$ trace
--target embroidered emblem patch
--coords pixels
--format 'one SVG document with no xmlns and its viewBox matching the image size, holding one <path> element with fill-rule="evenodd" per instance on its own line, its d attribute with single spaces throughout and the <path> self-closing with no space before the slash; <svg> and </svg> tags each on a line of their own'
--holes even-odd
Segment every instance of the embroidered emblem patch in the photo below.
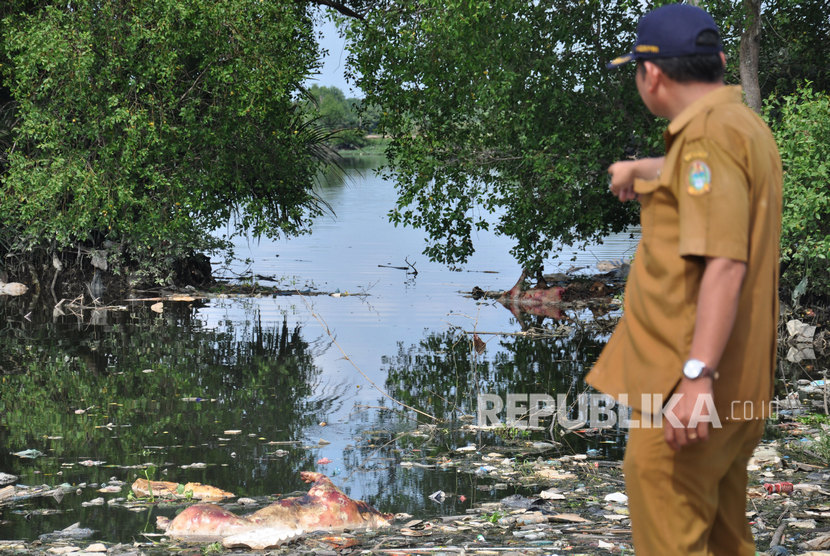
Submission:
<svg viewBox="0 0 830 556">
<path fill-rule="evenodd" d="M 695 160 L 690 163 L 689 169 L 688 180 L 689 184 L 687 190 L 690 195 L 701 195 L 710 191 L 711 181 L 711 172 L 707 164 L 701 160 Z"/>
</svg>

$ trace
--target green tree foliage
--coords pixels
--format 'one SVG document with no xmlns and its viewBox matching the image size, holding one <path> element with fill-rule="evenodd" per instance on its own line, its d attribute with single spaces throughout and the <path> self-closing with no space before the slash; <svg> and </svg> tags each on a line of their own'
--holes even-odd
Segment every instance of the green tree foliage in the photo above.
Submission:
<svg viewBox="0 0 830 556">
<path fill-rule="evenodd" d="M 365 135 L 377 128 L 378 109 L 371 106 L 367 107 L 361 99 L 353 98 L 346 98 L 344 93 L 338 87 L 313 85 L 308 89 L 308 95 L 319 113 L 316 123 L 331 133 L 326 141 L 336 149 L 353 149 L 365 146 L 368 142 Z"/>
<path fill-rule="evenodd" d="M 789 289 L 793 288 L 806 276 L 808 280 L 808 291 L 825 295 L 830 287 L 830 273 L 828 262 L 830 258 L 830 96 L 825 92 L 816 92 L 808 84 L 799 88 L 796 93 L 766 103 L 766 115 L 771 122 L 780 151 L 784 168 L 784 212 L 782 226 L 782 285 Z"/>
<path fill-rule="evenodd" d="M 607 192 L 606 166 L 621 155 L 647 155 L 659 150 L 654 123 L 637 99 L 630 71 L 608 72 L 604 65 L 631 44 L 640 5 L 628 2 L 574 2 L 555 0 L 529 3 L 517 0 L 426 0 L 396 3 L 394 8 L 371 11 L 351 26 L 352 60 L 367 101 L 384 107 L 379 129 L 394 138 L 387 152 L 401 198 L 391 216 L 394 222 L 424 228 L 430 239 L 425 251 L 431 258 L 450 264 L 462 262 L 473 252 L 474 230 L 488 228 L 487 213 L 497 213 L 496 231 L 516 239 L 512 253 L 529 269 L 540 269 L 545 257 L 560 244 L 600 238 L 635 221 L 633 211 L 614 202 Z"/>
<path fill-rule="evenodd" d="M 12 253 L 60 251 L 78 246 L 117 245 L 115 250 L 156 272 L 186 253 L 219 246 L 207 233 L 232 218 L 241 229 L 271 236 L 307 232 L 310 218 L 322 209 L 311 191 L 314 176 L 325 157 L 319 132 L 296 101 L 300 85 L 318 65 L 319 53 L 307 4 L 286 0 L 231 0 L 218 3 L 206 0 L 108 1 L 81 0 L 25 10 L 7 17 L 2 24 L 3 80 L 17 106 L 18 121 L 0 196 L 0 251 Z"/>
<path fill-rule="evenodd" d="M 338 87 L 330 86 L 312 85 L 307 92 L 317 105 L 319 112 L 319 123 L 329 129 L 355 128 L 360 126 L 354 99 L 347 99 L 344 93 Z"/>
<path fill-rule="evenodd" d="M 653 120 L 636 95 L 631 70 L 607 71 L 604 63 L 631 47 L 636 23 L 641 13 L 665 1 L 650 3 L 549 0 L 529 3 L 516 0 L 420 0 L 416 2 L 382 2 L 365 12 L 365 19 L 351 23 L 349 36 L 353 46 L 350 61 L 368 102 L 382 106 L 381 131 L 394 137 L 387 154 L 399 192 L 399 202 L 390 215 L 394 222 L 424 228 L 429 238 L 425 252 L 434 259 L 451 264 L 463 261 L 473 250 L 474 230 L 488 227 L 487 215 L 496 214 L 495 231 L 515 239 L 514 255 L 528 269 L 538 268 L 557 245 L 595 239 L 635 221 L 637 208 L 621 206 L 606 194 L 605 166 L 617 158 L 662 153 L 659 130 L 665 123 Z M 762 95 L 792 92 L 796 78 L 814 77 L 826 91 L 830 52 L 826 0 L 778 0 L 763 5 L 760 82 Z M 738 52 L 744 29 L 752 17 L 742 1 L 714 0 L 697 3 L 711 12 L 723 30 L 730 82 L 738 82 Z"/>
<path fill-rule="evenodd" d="M 764 4 L 760 78 L 762 95 L 794 93 L 800 82 L 807 80 L 813 83 L 813 89 L 817 91 L 830 91 L 830 38 L 830 6 L 826 0 L 774 0 Z"/>
</svg>

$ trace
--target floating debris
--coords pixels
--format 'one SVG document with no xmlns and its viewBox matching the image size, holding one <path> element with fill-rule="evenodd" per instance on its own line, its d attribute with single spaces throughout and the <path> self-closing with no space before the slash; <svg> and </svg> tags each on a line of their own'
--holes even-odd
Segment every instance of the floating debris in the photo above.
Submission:
<svg viewBox="0 0 830 556">
<path fill-rule="evenodd" d="M 189 464 L 185 464 L 180 466 L 181 469 L 205 469 L 207 468 L 207 464 L 202 462 L 194 462 L 196 463 Z"/>
<path fill-rule="evenodd" d="M 22 283 L 14 282 L 6 283 L 0 282 L 0 295 L 17 296 L 24 295 L 28 291 L 28 287 Z"/>
<path fill-rule="evenodd" d="M 430 499 L 439 504 L 444 502 L 446 498 L 446 495 L 444 491 L 439 490 L 429 495 L 429 499 Z"/>
<path fill-rule="evenodd" d="M 44 456 L 44 453 L 36 449 L 29 449 L 17 452 L 11 454 L 23 459 L 35 459 L 39 457 Z"/>
<path fill-rule="evenodd" d="M 74 540 L 87 538 L 93 535 L 96 532 L 92 529 L 79 527 L 81 523 L 77 522 L 61 530 L 39 535 L 39 540 L 46 542 L 52 541 L 73 539 Z"/>
<path fill-rule="evenodd" d="M 149 481 L 145 479 L 136 479 L 131 487 L 136 496 L 144 497 L 179 498 L 177 499 L 190 498 L 201 500 L 220 500 L 234 497 L 234 494 L 211 486 L 193 482 L 184 484 L 164 481 Z"/>
</svg>

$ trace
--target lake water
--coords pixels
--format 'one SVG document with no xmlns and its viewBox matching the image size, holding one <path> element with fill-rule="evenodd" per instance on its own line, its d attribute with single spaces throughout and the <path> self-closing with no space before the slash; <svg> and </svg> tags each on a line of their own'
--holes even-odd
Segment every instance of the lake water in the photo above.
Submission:
<svg viewBox="0 0 830 556">
<path fill-rule="evenodd" d="M 164 302 L 164 313 L 150 311 L 151 302 L 123 302 L 123 309 L 60 315 L 29 305 L 28 298 L 0 298 L 4 320 L 0 335 L 0 471 L 19 476 L 18 484 L 64 486 L 64 497 L 39 497 L 0 506 L 0 539 L 29 539 L 78 522 L 97 531 L 94 539 L 128 541 L 154 529 L 155 514 L 174 515 L 177 509 L 160 507 L 134 512 L 118 504 L 84 505 L 99 497 L 122 498 L 128 492 L 102 494 L 96 490 L 107 483 L 146 477 L 179 482 L 199 481 L 245 496 L 266 496 L 306 489 L 298 475 L 303 469 L 324 472 L 351 497 L 365 499 L 384 511 L 404 511 L 420 517 L 458 513 L 479 500 L 505 496 L 489 478 L 459 471 L 401 466 L 406 461 L 428 464 L 470 442 L 509 446 L 504 436 L 477 434 L 460 430 L 476 412 L 477 393 L 572 393 L 584 388 L 582 379 L 608 337 L 579 325 L 592 317 L 589 312 L 567 314 L 561 322 L 533 317 L 524 322 L 557 332 L 541 340 L 521 335 L 522 324 L 498 302 L 470 298 L 471 289 L 504 290 L 514 285 L 521 269 L 509 254 L 510 241 L 490 234 L 478 234 L 476 255 L 458 272 L 426 260 L 422 232 L 390 225 L 386 216 L 396 200 L 393 186 L 369 170 L 350 169 L 344 182 L 321 187 L 320 194 L 335 211 L 316 220 L 312 235 L 277 241 L 238 241 L 237 257 L 252 259 L 219 271 L 230 277 L 253 273 L 264 286 L 341 294 L 214 298 L 192 302 Z M 622 234 L 581 252 L 566 251 L 546 265 L 546 272 L 564 271 L 572 266 L 594 267 L 598 261 L 631 257 L 635 244 L 630 234 Z M 564 444 L 556 453 L 594 449 L 598 456 L 620 457 L 620 436 L 586 438 L 572 434 L 555 438 Z M 441 505 L 428 498 L 438 490 L 467 497 L 464 503 L 452 495 Z M 477 332 L 487 345 L 481 354 L 471 349 L 471 332 Z M 43 455 L 31 459 L 14 454 L 35 449 Z M 549 432 L 535 433 L 534 440 L 551 440 Z M 378 265 L 407 267 L 409 261 L 418 273 Z"/>
</svg>

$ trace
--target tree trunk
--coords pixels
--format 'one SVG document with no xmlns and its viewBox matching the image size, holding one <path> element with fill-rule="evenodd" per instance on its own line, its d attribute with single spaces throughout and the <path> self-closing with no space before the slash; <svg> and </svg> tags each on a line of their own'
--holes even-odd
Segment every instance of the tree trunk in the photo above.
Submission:
<svg viewBox="0 0 830 556">
<path fill-rule="evenodd" d="M 740 77 L 747 105 L 759 114 L 761 110 L 761 98 L 759 82 L 759 61 L 761 26 L 761 0 L 743 0 L 746 13 L 745 27 L 741 37 L 740 48 Z"/>
</svg>

